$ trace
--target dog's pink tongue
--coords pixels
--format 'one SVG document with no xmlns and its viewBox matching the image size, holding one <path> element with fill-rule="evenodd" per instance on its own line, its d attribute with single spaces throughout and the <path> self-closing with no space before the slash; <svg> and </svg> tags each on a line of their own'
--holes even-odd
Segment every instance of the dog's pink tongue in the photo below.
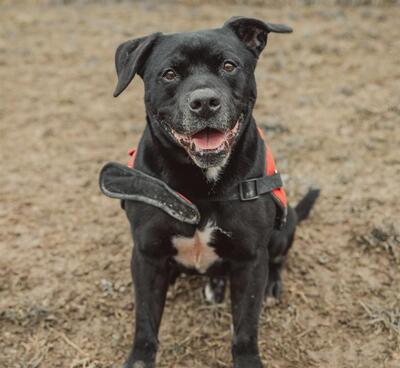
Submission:
<svg viewBox="0 0 400 368">
<path fill-rule="evenodd" d="M 225 134 L 216 130 L 206 129 L 205 129 L 200 132 L 196 134 L 192 137 L 193 142 L 195 143 L 196 147 L 203 150 L 210 149 L 215 149 L 219 147 L 223 142 L 225 139 Z"/>
</svg>

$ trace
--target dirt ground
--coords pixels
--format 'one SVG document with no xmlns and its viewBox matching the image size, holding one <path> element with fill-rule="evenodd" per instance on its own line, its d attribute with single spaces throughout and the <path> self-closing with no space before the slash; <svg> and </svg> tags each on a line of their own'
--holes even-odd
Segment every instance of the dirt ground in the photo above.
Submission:
<svg viewBox="0 0 400 368">
<path fill-rule="evenodd" d="M 234 5 L 221 1 L 211 5 L 203 2 L 155 3 L 114 2 L 2 2 L 0 8 L 0 146 L 1 150 L 0 217 L 0 367 L 36 368 L 41 367 L 91 368 L 120 367 L 132 341 L 133 309 L 129 264 L 132 246 L 127 221 L 117 202 L 100 195 L 97 183 L 98 171 L 107 160 L 126 162 L 128 149 L 136 145 L 144 125 L 143 86 L 139 77 L 118 100 L 111 97 L 115 85 L 114 50 L 122 41 L 156 31 L 172 32 L 219 26 L 231 15 L 246 15 L 289 24 L 296 30 L 292 35 L 272 35 L 257 68 L 259 96 L 255 112 L 256 121 L 268 128 L 268 137 L 280 169 L 284 175 L 290 200 L 295 203 L 311 184 L 321 186 L 322 195 L 310 219 L 300 227 L 284 278 L 285 290 L 281 303 L 263 310 L 260 331 L 260 350 L 268 368 L 349 367 L 400 367 L 400 190 L 400 43 L 399 30 L 400 6 L 361 6 L 305 5 L 296 1 L 251 5 Z M 229 302 L 216 306 L 206 305 L 201 291 L 204 278 L 184 278 L 170 289 L 160 335 L 159 368 L 231 367 Z"/>
</svg>

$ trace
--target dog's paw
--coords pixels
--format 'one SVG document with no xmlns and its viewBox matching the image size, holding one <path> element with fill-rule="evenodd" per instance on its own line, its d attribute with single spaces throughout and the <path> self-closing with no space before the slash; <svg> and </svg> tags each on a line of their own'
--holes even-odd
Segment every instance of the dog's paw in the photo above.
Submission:
<svg viewBox="0 0 400 368">
<path fill-rule="evenodd" d="M 267 286 L 265 295 L 267 300 L 267 304 L 268 306 L 272 306 L 278 304 L 280 300 L 282 293 L 283 289 L 283 285 L 282 281 L 279 276 L 275 279 L 269 280 Z"/>
<path fill-rule="evenodd" d="M 146 368 L 146 364 L 142 361 L 138 361 L 134 363 L 132 367 L 133 368 Z"/>
<path fill-rule="evenodd" d="M 225 295 L 226 282 L 225 279 L 219 278 L 210 278 L 204 289 L 204 295 L 207 302 L 211 304 L 218 304 L 223 302 Z"/>
<path fill-rule="evenodd" d="M 139 350 L 132 350 L 129 355 L 127 359 L 123 365 L 122 368 L 155 368 L 155 354 L 153 353 L 149 353 L 149 351 Z M 154 355 L 153 358 L 149 356 Z"/>
</svg>

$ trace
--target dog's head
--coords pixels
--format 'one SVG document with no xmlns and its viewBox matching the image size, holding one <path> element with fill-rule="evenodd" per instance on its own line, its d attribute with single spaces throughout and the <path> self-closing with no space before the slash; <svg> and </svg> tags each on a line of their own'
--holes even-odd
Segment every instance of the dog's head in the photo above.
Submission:
<svg viewBox="0 0 400 368">
<path fill-rule="evenodd" d="M 145 86 L 145 101 L 147 114 L 156 134 L 172 143 L 181 147 L 200 168 L 209 168 L 223 166 L 249 120 L 256 98 L 256 87 L 254 72 L 257 60 L 265 46 L 269 32 L 284 33 L 292 32 L 288 26 L 266 23 L 252 18 L 234 17 L 227 21 L 222 28 L 195 32 L 166 35 L 158 33 L 126 42 L 119 46 L 116 52 L 116 66 L 118 77 L 118 84 L 114 93 L 115 98 L 126 88 L 137 72 L 143 79 Z"/>
</svg>

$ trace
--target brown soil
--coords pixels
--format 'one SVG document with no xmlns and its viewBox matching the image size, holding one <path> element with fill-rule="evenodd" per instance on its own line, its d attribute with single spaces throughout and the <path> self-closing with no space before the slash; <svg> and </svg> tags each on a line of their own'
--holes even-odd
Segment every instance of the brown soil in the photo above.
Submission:
<svg viewBox="0 0 400 368">
<path fill-rule="evenodd" d="M 322 187 L 322 195 L 310 219 L 301 226 L 285 275 L 285 290 L 281 304 L 263 309 L 260 332 L 260 346 L 263 358 L 270 368 L 347 367 L 400 367 L 400 195 L 400 68 L 399 5 L 361 7 L 305 6 L 293 1 L 289 5 L 249 6 L 224 3 L 190 5 L 188 1 L 161 6 L 154 3 L 73 2 L 68 5 L 7 1 L 0 5 L 0 136 L 1 158 L 0 209 L 0 367 L 67 367 L 71 368 L 120 367 L 132 340 L 133 309 L 129 266 L 131 245 L 127 221 L 117 202 L 100 195 L 96 181 L 100 167 L 108 160 L 127 161 L 126 151 L 137 143 L 144 125 L 143 86 L 139 77 L 118 100 L 111 97 L 116 80 L 113 60 L 115 47 L 124 40 L 160 30 L 168 32 L 220 26 L 230 15 L 243 14 L 292 25 L 296 31 L 291 35 L 273 35 L 257 69 L 259 96 L 255 114 L 259 123 L 269 126 L 268 135 L 281 171 L 285 174 L 289 197 L 294 204 L 312 183 Z M 186 277 L 170 290 L 160 335 L 159 367 L 231 367 L 229 302 L 213 307 L 204 302 L 201 291 L 203 279 Z"/>
</svg>

